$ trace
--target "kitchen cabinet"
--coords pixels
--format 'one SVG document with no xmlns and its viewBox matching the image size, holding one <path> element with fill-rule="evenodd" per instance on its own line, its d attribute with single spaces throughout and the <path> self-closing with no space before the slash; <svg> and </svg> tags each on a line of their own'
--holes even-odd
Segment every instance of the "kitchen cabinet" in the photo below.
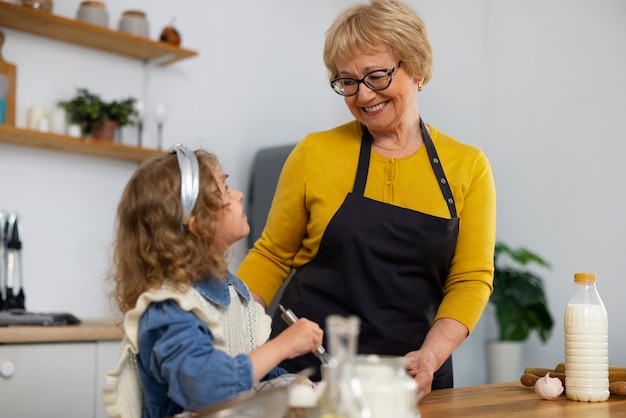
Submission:
<svg viewBox="0 0 626 418">
<path fill-rule="evenodd" d="M 96 369 L 95 378 L 96 382 L 95 401 L 95 418 L 108 418 L 104 406 L 102 398 L 102 391 L 104 387 L 106 373 L 114 369 L 117 363 L 121 348 L 121 343 L 118 341 L 99 341 L 96 346 Z"/>
<path fill-rule="evenodd" d="M 183 59 L 196 56 L 197 52 L 172 45 L 131 35 L 125 33 L 40 11 L 0 1 L 0 25 L 5 27 L 60 41 L 67 42 L 136 59 L 152 66 L 161 66 L 168 65 Z M 5 126 L 0 126 L 0 142 L 6 142 L 34 147 L 39 147 L 104 157 L 140 161 L 163 151 L 146 149 L 137 147 L 106 143 L 101 141 L 87 141 L 61 135 L 56 135 Z"/>
<path fill-rule="evenodd" d="M 122 335 L 121 328 L 110 321 L 95 321 L 91 320 L 75 326 L 13 326 L 0 328 L 0 415 L 8 417 L 24 417 L 107 418 L 101 396 L 105 373 L 115 367 L 119 353 Z"/>
<path fill-rule="evenodd" d="M 108 353 L 112 353 L 119 343 L 107 342 L 74 342 L 72 343 L 22 344 L 0 345 L 0 369 L 2 376 L 0 380 L 0 401 L 3 416 L 12 417 L 45 417 L 62 416 L 67 418 L 106 417 L 100 395 L 105 371 L 114 367 L 115 359 L 112 364 Z"/>
</svg>

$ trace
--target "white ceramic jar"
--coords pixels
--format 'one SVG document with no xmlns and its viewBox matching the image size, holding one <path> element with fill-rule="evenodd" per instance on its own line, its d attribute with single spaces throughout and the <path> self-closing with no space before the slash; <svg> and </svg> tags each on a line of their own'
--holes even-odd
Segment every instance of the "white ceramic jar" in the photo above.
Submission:
<svg viewBox="0 0 626 418">
<path fill-rule="evenodd" d="M 108 14 L 106 10 L 104 2 L 94 1 L 82 1 L 77 12 L 77 20 L 79 20 L 91 24 L 106 27 L 108 27 Z"/>
<path fill-rule="evenodd" d="M 149 36 L 149 31 L 148 22 L 145 13 L 140 11 L 134 10 L 128 10 L 123 12 L 119 24 L 119 30 L 126 33 L 136 36 L 148 38 Z"/>
</svg>

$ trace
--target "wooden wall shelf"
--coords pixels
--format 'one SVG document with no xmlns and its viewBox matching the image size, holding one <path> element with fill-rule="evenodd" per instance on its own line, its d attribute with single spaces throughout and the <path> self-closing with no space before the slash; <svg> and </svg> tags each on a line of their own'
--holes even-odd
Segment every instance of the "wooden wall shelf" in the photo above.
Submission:
<svg viewBox="0 0 626 418">
<path fill-rule="evenodd" d="M 145 62 L 154 62 L 160 65 L 167 65 L 185 58 L 196 56 L 197 52 L 172 45 L 139 37 L 102 27 L 40 11 L 0 1 L 0 25 L 10 28 L 54 39 L 101 50 L 141 60 Z"/>
<path fill-rule="evenodd" d="M 91 139 L 84 139 L 12 127 L 13 126 L 0 125 L 0 142 L 15 144 L 23 146 L 56 150 L 81 154 L 140 162 L 156 155 L 164 155 L 165 151 L 154 149 L 138 147 L 120 144 L 113 142 Z"/>
</svg>

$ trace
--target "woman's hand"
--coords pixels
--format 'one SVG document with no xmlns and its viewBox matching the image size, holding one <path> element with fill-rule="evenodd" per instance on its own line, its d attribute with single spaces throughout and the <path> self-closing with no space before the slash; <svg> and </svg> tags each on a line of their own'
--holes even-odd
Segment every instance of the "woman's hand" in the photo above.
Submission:
<svg viewBox="0 0 626 418">
<path fill-rule="evenodd" d="M 428 333 L 424 342 L 419 350 L 407 353 L 406 356 L 409 360 L 406 369 L 411 376 L 413 376 L 418 386 L 417 393 L 418 400 L 420 400 L 429 393 L 431 392 L 434 374 L 443 364 L 452 353 L 465 339 L 469 333 L 467 327 L 454 319 L 448 318 L 442 318 L 435 321 Z"/>
<path fill-rule="evenodd" d="M 436 356 L 432 353 L 425 350 L 417 350 L 406 354 L 405 357 L 409 360 L 405 370 L 413 377 L 417 384 L 417 393 L 418 401 L 431 392 L 432 382 L 437 368 L 438 370 Z"/>
</svg>

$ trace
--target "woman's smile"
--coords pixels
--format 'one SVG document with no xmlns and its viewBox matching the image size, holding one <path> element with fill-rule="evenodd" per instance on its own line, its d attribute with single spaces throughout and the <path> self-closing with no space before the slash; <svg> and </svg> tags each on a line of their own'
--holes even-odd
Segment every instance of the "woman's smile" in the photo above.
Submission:
<svg viewBox="0 0 626 418">
<path fill-rule="evenodd" d="M 372 107 L 363 107 L 366 113 L 371 114 L 376 112 L 384 108 L 388 103 L 388 101 L 384 101 L 386 102 L 379 103 L 379 104 Z"/>
</svg>

